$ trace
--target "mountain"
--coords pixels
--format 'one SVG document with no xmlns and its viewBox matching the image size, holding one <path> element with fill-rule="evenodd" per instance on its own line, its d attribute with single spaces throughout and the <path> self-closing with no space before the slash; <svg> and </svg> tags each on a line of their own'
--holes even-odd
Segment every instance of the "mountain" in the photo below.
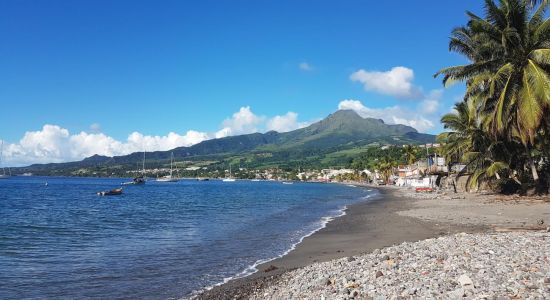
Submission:
<svg viewBox="0 0 550 300">
<path fill-rule="evenodd" d="M 434 135 L 420 133 L 410 126 L 385 124 L 381 119 L 363 118 L 354 111 L 350 110 L 339 110 L 320 121 L 303 128 L 288 132 L 282 133 L 271 131 L 264 133 L 255 133 L 208 140 L 189 147 L 180 147 L 167 151 L 147 152 L 146 156 L 148 165 L 154 164 L 161 165 L 170 158 L 172 152 L 176 160 L 205 161 L 217 161 L 237 158 L 242 159 L 253 165 L 263 165 L 288 164 L 293 162 L 300 165 L 308 164 L 313 165 L 321 163 L 327 156 L 338 157 L 339 153 L 345 152 L 347 156 L 368 146 L 386 144 L 416 144 L 431 143 L 435 141 Z M 142 152 L 121 156 L 110 157 L 95 155 L 78 162 L 32 165 L 21 170 L 32 172 L 51 170 L 57 170 L 83 168 L 96 166 L 123 166 L 135 168 L 136 164 L 142 160 Z"/>
</svg>

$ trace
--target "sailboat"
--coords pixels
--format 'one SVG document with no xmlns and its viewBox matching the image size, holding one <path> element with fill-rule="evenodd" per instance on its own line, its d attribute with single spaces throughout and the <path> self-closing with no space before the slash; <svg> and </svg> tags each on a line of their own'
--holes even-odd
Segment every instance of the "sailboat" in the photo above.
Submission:
<svg viewBox="0 0 550 300">
<path fill-rule="evenodd" d="M 236 181 L 235 178 L 232 177 L 231 168 L 231 164 L 229 167 L 229 177 L 222 180 L 224 182 L 234 182 Z"/>
<path fill-rule="evenodd" d="M 146 181 L 144 176 L 145 174 L 145 149 L 143 153 L 142 168 L 142 174 L 132 179 L 134 180 L 131 181 L 122 183 L 122 185 L 140 185 L 145 184 Z"/>
<path fill-rule="evenodd" d="M 177 178 L 173 177 L 173 153 L 171 153 L 170 171 L 170 175 L 164 176 L 156 179 L 156 181 L 161 182 L 177 182 L 178 180 Z"/>
<path fill-rule="evenodd" d="M 3 173 L 1 174 L 0 175 L 0 179 L 7 179 L 11 177 L 11 169 L 8 168 L 8 169 L 10 173 L 8 176 L 5 171 L 5 166 L 4 168 L 2 164 L 3 146 L 3 140 L 1 141 L 0 150 L 0 166 L 2 166 Z"/>
</svg>

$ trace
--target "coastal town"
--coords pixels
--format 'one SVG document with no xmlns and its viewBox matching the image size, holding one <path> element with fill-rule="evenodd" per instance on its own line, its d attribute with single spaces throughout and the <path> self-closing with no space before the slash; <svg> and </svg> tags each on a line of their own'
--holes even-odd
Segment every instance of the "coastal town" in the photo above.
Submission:
<svg viewBox="0 0 550 300">
<path fill-rule="evenodd" d="M 527 300 L 550 299 L 550 0 L 406 1 L 240 1 L 127 1 L 26 1 L 0 1 L 0 79 L 1 83 L 0 136 L 0 299 L 155 299 L 226 300 L 400 300 L 424 299 Z"/>
</svg>

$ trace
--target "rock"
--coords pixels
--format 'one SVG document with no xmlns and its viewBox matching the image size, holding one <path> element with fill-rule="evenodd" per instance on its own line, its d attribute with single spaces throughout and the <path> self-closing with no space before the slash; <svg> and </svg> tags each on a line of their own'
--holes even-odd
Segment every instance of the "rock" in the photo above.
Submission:
<svg viewBox="0 0 550 300">
<path fill-rule="evenodd" d="M 381 271 L 377 271 L 375 275 L 376 279 L 377 278 L 384 276 L 384 275 Z"/>
<path fill-rule="evenodd" d="M 381 260 L 382 261 L 386 261 L 390 259 L 391 258 L 387 255 L 384 255 Z"/>
<path fill-rule="evenodd" d="M 542 219 L 538 219 L 537 221 L 537 225 L 543 225 L 544 224 L 544 220 Z"/>
<path fill-rule="evenodd" d="M 451 299 L 460 299 L 464 297 L 465 295 L 465 293 L 463 289 L 461 288 L 454 290 L 448 293 L 447 294 L 448 298 Z"/>
<path fill-rule="evenodd" d="M 349 295 L 350 297 L 354 298 L 358 296 L 359 295 L 359 291 L 355 289 L 351 291 Z"/>
<path fill-rule="evenodd" d="M 347 260 L 348 262 L 352 262 L 356 260 L 354 257 L 348 257 Z"/>
<path fill-rule="evenodd" d="M 464 275 L 459 276 L 457 280 L 458 283 L 465 289 L 473 289 L 474 287 L 472 280 L 467 275 L 463 274 Z"/>
<path fill-rule="evenodd" d="M 546 277 L 544 280 L 545 285 L 546 284 L 550 284 L 550 277 Z"/>
</svg>

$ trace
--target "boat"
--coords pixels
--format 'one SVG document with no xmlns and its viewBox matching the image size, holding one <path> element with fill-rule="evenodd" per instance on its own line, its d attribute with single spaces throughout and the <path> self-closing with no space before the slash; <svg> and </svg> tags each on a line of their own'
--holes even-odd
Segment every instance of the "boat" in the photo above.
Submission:
<svg viewBox="0 0 550 300">
<path fill-rule="evenodd" d="M 108 196 L 121 195 L 122 193 L 122 188 L 117 188 L 119 189 L 114 189 L 107 191 L 102 191 L 97 193 L 97 195 L 102 196 Z"/>
<path fill-rule="evenodd" d="M 175 177 L 173 177 L 173 153 L 171 153 L 170 171 L 170 175 L 165 176 L 157 178 L 156 181 L 159 182 L 176 182 L 179 180 Z"/>
<path fill-rule="evenodd" d="M 433 189 L 430 187 L 416 187 L 415 191 L 418 193 L 421 192 L 425 193 L 429 193 L 433 192 Z"/>
<path fill-rule="evenodd" d="M 141 185 L 145 184 L 146 181 L 144 176 L 145 174 L 145 150 L 143 153 L 142 170 L 142 174 L 138 176 L 133 178 L 133 180 L 129 182 L 124 182 L 120 184 L 124 185 Z"/>
<path fill-rule="evenodd" d="M 197 181 L 209 181 L 210 179 L 206 177 L 197 177 Z"/>
<path fill-rule="evenodd" d="M 282 184 L 286 184 L 289 185 L 293 184 L 293 182 L 283 181 Z"/>
<path fill-rule="evenodd" d="M 222 180 L 224 182 L 235 182 L 236 180 L 236 179 L 232 177 L 231 168 L 231 164 L 229 167 L 229 177 Z"/>
<path fill-rule="evenodd" d="M 259 179 L 253 179 L 250 181 L 254 182 L 258 182 L 261 180 Z"/>
<path fill-rule="evenodd" d="M 5 168 L 2 163 L 3 147 L 3 140 L 1 141 L 0 150 L 0 166 L 2 166 L 2 170 L 3 172 L 4 173 L 0 174 L 0 179 L 7 179 L 11 177 L 11 170 L 12 169 L 8 168 L 9 172 L 9 174 L 6 174 L 6 172 Z"/>
</svg>

